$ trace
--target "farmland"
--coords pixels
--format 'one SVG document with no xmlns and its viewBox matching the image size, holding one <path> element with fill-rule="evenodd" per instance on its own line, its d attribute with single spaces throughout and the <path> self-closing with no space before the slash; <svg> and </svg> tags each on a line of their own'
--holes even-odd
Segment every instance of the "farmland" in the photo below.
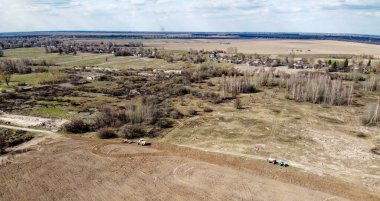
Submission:
<svg viewBox="0 0 380 201">
<path fill-rule="evenodd" d="M 191 49 L 198 50 L 210 50 L 221 49 L 225 50 L 229 47 L 234 47 L 238 48 L 239 52 L 250 54 L 269 54 L 278 55 L 289 54 L 292 50 L 298 54 L 315 55 L 340 55 L 344 54 L 351 55 L 370 54 L 380 57 L 380 47 L 377 45 L 341 41 L 319 40 L 291 40 L 269 39 L 232 40 L 206 40 L 148 40 L 144 43 L 148 46 L 173 50 L 187 50 Z M 120 41 L 119 39 L 114 41 Z"/>
</svg>

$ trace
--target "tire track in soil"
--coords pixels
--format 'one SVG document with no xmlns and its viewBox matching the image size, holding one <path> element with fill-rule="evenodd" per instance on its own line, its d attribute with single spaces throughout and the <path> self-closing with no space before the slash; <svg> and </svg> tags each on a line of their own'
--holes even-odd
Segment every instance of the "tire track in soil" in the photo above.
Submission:
<svg viewBox="0 0 380 201">
<path fill-rule="evenodd" d="M 284 168 L 280 168 L 276 166 L 269 166 L 265 161 L 251 160 L 247 160 L 246 158 L 237 156 L 229 156 L 219 153 L 207 152 L 186 147 L 183 147 L 171 144 L 156 143 L 148 147 L 161 151 L 160 152 L 123 154 L 108 154 L 103 152 L 102 148 L 108 145 L 118 144 L 119 145 L 123 143 L 117 142 L 106 142 L 95 145 L 91 151 L 93 153 L 99 156 L 105 157 L 118 158 L 148 157 L 163 156 L 174 156 L 188 158 L 222 166 L 226 166 L 234 169 L 251 172 L 257 175 L 263 176 L 286 183 L 289 183 L 310 189 L 328 193 L 339 196 L 355 200 L 370 200 L 376 201 L 380 200 L 380 197 L 369 192 L 366 189 L 352 185 L 346 182 L 334 180 L 333 178 L 328 178 L 299 171 L 301 170 L 293 167 Z M 132 146 L 130 145 L 125 145 L 126 146 Z"/>
<path fill-rule="evenodd" d="M 363 188 L 355 186 L 345 182 L 335 180 L 332 178 L 323 177 L 300 171 L 301 170 L 293 167 L 286 168 L 281 168 L 270 166 L 265 162 L 256 160 L 250 160 L 246 158 L 238 156 L 231 156 L 219 153 L 208 152 L 170 144 L 156 143 L 149 147 L 160 151 L 158 152 L 136 153 L 130 154 L 126 153 L 120 154 L 104 153 L 102 148 L 108 145 L 121 144 L 125 146 L 133 146 L 111 141 L 106 142 L 95 139 L 91 139 L 74 136 L 68 138 L 94 144 L 94 146 L 87 150 L 96 155 L 108 158 L 126 158 L 143 157 L 174 156 L 193 159 L 221 166 L 229 167 L 235 169 L 248 172 L 280 181 L 285 183 L 289 183 L 310 189 L 328 193 L 339 196 L 355 200 L 372 200 L 376 201 L 380 200 L 379 196 L 372 194 Z M 41 146 L 59 146 L 59 144 L 67 141 L 65 140 L 46 144 L 41 144 Z M 70 151 L 73 151 L 80 148 L 79 146 Z M 164 184 L 168 189 L 170 187 Z"/>
</svg>

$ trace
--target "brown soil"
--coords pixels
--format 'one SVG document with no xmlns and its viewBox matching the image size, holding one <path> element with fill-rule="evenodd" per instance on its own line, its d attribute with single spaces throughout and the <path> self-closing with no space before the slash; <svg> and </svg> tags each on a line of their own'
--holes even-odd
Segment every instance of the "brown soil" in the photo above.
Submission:
<svg viewBox="0 0 380 201">
<path fill-rule="evenodd" d="M 44 143 L 37 149 L 26 154 L 16 156 L 12 163 L 0 167 L 0 194 L 1 200 L 348 200 L 379 200 L 375 196 L 362 189 L 343 182 L 336 181 L 302 172 L 295 168 L 283 168 L 271 165 L 265 162 L 201 151 L 173 145 L 155 143 L 150 147 L 139 147 L 135 144 L 122 144 L 118 142 L 106 141 L 78 138 L 60 138 L 48 143 Z"/>
</svg>

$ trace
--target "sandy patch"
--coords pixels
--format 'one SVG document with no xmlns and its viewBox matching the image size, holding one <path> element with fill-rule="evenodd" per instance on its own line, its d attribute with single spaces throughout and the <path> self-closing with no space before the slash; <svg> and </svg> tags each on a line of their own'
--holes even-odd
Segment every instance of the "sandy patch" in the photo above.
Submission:
<svg viewBox="0 0 380 201">
<path fill-rule="evenodd" d="M 16 115 L 4 113 L 0 113 L 0 120 L 4 122 L 9 123 L 13 125 L 24 127 L 44 127 L 48 128 L 52 130 L 59 130 L 65 123 L 69 122 L 68 120 L 64 119 L 53 119 L 37 117 L 20 115 Z"/>
</svg>

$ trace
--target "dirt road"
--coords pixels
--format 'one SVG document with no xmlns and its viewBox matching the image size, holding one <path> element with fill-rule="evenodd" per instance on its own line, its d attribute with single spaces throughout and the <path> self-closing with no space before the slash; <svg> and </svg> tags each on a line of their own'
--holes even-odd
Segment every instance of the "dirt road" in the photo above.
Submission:
<svg viewBox="0 0 380 201">
<path fill-rule="evenodd" d="M 350 185 L 304 173 L 294 168 L 281 168 L 277 166 L 272 166 L 264 162 L 194 150 L 189 148 L 166 144 L 154 144 L 150 147 L 140 147 L 135 144 L 128 145 L 110 141 L 93 140 L 77 137 L 71 138 L 59 137 L 40 144 L 40 148 L 15 158 L 13 163 L 0 166 L 0 200 L 164 200 L 349 200 L 376 200 L 377 198 L 363 190 Z"/>
</svg>

